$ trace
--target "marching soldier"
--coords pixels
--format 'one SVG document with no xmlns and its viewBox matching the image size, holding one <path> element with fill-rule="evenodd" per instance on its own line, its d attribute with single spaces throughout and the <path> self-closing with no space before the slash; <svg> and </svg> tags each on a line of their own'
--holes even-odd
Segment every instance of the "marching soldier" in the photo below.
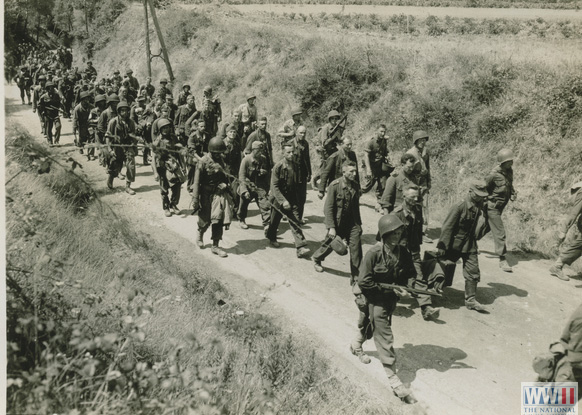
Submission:
<svg viewBox="0 0 582 415">
<path fill-rule="evenodd" d="M 499 257 L 499 267 L 506 272 L 512 272 L 512 268 L 508 264 L 505 256 L 507 251 L 506 244 L 506 234 L 504 225 L 501 216 L 509 201 L 515 201 L 517 194 L 513 186 L 513 170 L 512 168 L 514 156 L 512 151 L 508 149 L 501 149 L 497 155 L 497 160 L 498 164 L 486 178 L 487 188 L 489 195 L 484 214 L 486 219 L 485 226 L 481 234 L 482 236 L 491 231 L 494 240 L 495 248 L 495 252 Z"/>
<path fill-rule="evenodd" d="M 187 155 L 188 173 L 187 189 L 191 193 L 196 171 L 196 166 L 199 160 L 203 155 L 204 153 L 208 152 L 208 145 L 210 140 L 206 133 L 205 122 L 200 118 L 196 123 L 196 129 L 191 132 L 188 140 L 187 147 L 188 157 Z"/>
<path fill-rule="evenodd" d="M 159 176 L 160 191 L 162 199 L 162 206 L 166 217 L 169 217 L 173 214 L 180 214 L 180 210 L 178 207 L 181 192 L 181 188 L 184 178 L 180 157 L 178 153 L 182 148 L 177 137 L 172 131 L 171 121 L 162 118 L 158 124 L 160 134 L 153 144 L 153 148 L 156 154 L 157 171 Z"/>
<path fill-rule="evenodd" d="M 138 134 L 142 139 L 145 145 L 142 151 L 142 166 L 149 166 L 149 156 L 151 151 L 148 145 L 152 144 L 151 130 L 152 124 L 155 118 L 155 115 L 150 108 L 146 107 L 146 97 L 142 95 L 137 97 L 137 102 L 131 107 L 130 114 L 130 118 L 135 122 Z"/>
<path fill-rule="evenodd" d="M 409 294 L 404 289 L 398 288 L 386 288 L 381 286 L 382 283 L 405 286 L 409 277 L 415 275 L 415 271 L 410 254 L 400 243 L 401 237 L 404 230 L 404 224 L 395 215 L 389 214 L 381 217 L 378 224 L 378 231 L 382 241 L 375 245 L 367 252 L 363 261 L 357 281 L 358 288 L 355 292 L 359 298 L 360 317 L 358 323 L 359 334 L 349 347 L 352 353 L 358 355 L 363 363 L 370 363 L 362 351 L 362 344 L 369 335 L 370 325 L 372 329 L 372 334 L 379 358 L 388 377 L 388 380 L 394 394 L 404 402 L 410 404 L 418 402 L 409 389 L 404 386 L 396 374 L 394 368 L 396 357 L 393 345 L 394 339 L 391 325 L 392 315 L 400 298 L 408 298 Z M 356 293 L 361 290 L 361 294 Z"/>
<path fill-rule="evenodd" d="M 463 275 L 465 279 L 465 305 L 467 309 L 486 313 L 487 309 L 476 300 L 477 285 L 480 280 L 480 276 L 477 241 L 480 235 L 476 230 L 482 211 L 482 205 L 488 194 L 486 183 L 482 181 L 475 181 L 471 186 L 465 200 L 456 204 L 452 207 L 443 223 L 440 238 L 437 246 L 439 256 L 456 263 L 460 257 L 463 261 Z"/>
<path fill-rule="evenodd" d="M 40 111 L 37 111 L 41 96 L 45 95 L 46 89 L 46 77 L 43 75 L 39 75 L 38 78 L 39 85 L 36 85 L 33 90 L 33 100 L 32 107 L 33 113 L 36 112 L 39 118 L 41 126 L 42 134 L 44 135 L 46 134 L 45 129 L 45 123 L 43 115 Z"/>
<path fill-rule="evenodd" d="M 321 160 L 318 174 L 313 177 L 313 182 L 314 188 L 316 187 L 321 175 L 325 168 L 327 160 L 331 155 L 337 151 L 337 145 L 341 142 L 341 138 L 343 133 L 343 128 L 339 128 L 338 123 L 341 117 L 340 113 L 334 110 L 331 110 L 328 115 L 328 122 L 320 128 L 316 140 L 316 145 L 315 147 L 316 151 L 320 156 Z"/>
<path fill-rule="evenodd" d="M 193 97 L 192 93 L 191 92 L 191 88 L 189 84 L 183 84 L 182 91 L 180 92 L 178 96 L 177 105 L 180 106 L 184 105 L 188 102 L 188 98 L 191 96 Z M 195 109 L 195 104 L 194 107 Z"/>
<path fill-rule="evenodd" d="M 402 195 L 403 189 L 411 185 L 419 185 L 417 176 L 414 174 L 414 170 L 416 163 L 416 158 L 412 154 L 406 153 L 401 156 L 401 168 L 387 179 L 384 191 L 380 203 L 384 213 L 385 214 L 391 213 L 395 207 L 402 204 L 403 197 Z"/>
<path fill-rule="evenodd" d="M 573 198 L 573 203 L 572 208 L 568 211 L 568 216 L 559 235 L 559 240 L 561 244 L 559 256 L 555 263 L 550 269 L 550 274 L 562 280 L 567 281 L 570 279 L 563 272 L 563 264 L 570 265 L 582 256 L 582 180 L 572 185 L 570 190 Z"/>
<path fill-rule="evenodd" d="M 256 100 L 256 95 L 252 94 L 247 96 L 246 103 L 240 105 L 238 109 L 241 113 L 241 119 L 243 123 L 245 128 L 245 132 L 249 131 L 248 135 L 256 128 L 256 124 L 258 119 L 257 108 L 255 104 Z"/>
<path fill-rule="evenodd" d="M 106 97 L 103 95 L 96 95 L 94 102 L 95 106 L 91 109 L 88 122 L 90 130 L 90 135 L 89 142 L 94 145 L 97 143 L 103 143 L 98 140 L 97 133 L 97 129 L 98 121 L 102 112 L 105 110 L 106 101 Z M 88 149 L 88 154 L 95 158 L 95 149 L 92 145 L 92 147 Z M 101 149 L 99 152 L 99 160 L 101 165 L 103 165 L 103 157 Z"/>
<path fill-rule="evenodd" d="M 351 284 L 357 279 L 362 258 L 362 245 L 361 241 L 362 229 L 362 224 L 359 206 L 360 190 L 359 183 L 356 179 L 357 175 L 357 166 L 352 160 L 344 160 L 342 167 L 343 175 L 330 184 L 324 208 L 325 220 L 325 225 L 328 231 L 327 235 L 321 246 L 313 255 L 314 267 L 316 272 L 324 272 L 321 262 L 332 252 L 331 243 L 337 236 L 347 241 L 350 253 Z"/>
<path fill-rule="evenodd" d="M 136 143 L 137 145 L 136 125 L 129 117 L 130 108 L 127 102 L 121 101 L 117 106 L 117 111 L 118 115 L 109 121 L 106 137 L 107 148 L 110 155 L 107 168 L 108 174 L 107 187 L 113 190 L 113 181 L 120 173 L 125 162 L 126 170 L 126 183 L 125 192 L 131 195 L 135 195 L 135 191 L 130 187 L 131 183 L 135 181 L 135 156 L 137 152 Z"/>
<path fill-rule="evenodd" d="M 102 111 L 97 122 L 96 139 L 97 143 L 100 145 L 106 144 L 106 140 L 105 137 L 109 123 L 111 120 L 117 116 L 117 106 L 119 102 L 119 98 L 116 94 L 112 94 L 106 98 L 106 102 L 108 107 L 106 110 Z M 99 158 L 102 164 L 106 167 L 108 163 L 108 158 L 111 153 L 106 150 L 103 146 L 100 152 Z"/>
<path fill-rule="evenodd" d="M 25 94 L 28 100 L 28 105 L 32 105 L 31 100 L 30 88 L 33 83 L 32 76 L 28 67 L 23 65 L 20 69 L 20 71 L 15 78 L 15 82 L 20 90 L 20 94 L 23 106 L 25 103 Z"/>
<path fill-rule="evenodd" d="M 46 93 L 39 99 L 38 110 L 42 115 L 45 122 L 45 135 L 50 145 L 59 144 L 61 129 L 61 124 L 59 115 L 59 111 L 61 106 L 61 100 L 59 95 L 55 89 L 55 85 L 52 81 L 46 83 Z M 53 136 L 53 126 L 56 129 Z"/>
<path fill-rule="evenodd" d="M 284 213 L 287 216 L 295 244 L 297 257 L 302 258 L 308 254 L 309 250 L 306 246 L 307 244 L 299 223 L 298 215 L 297 196 L 297 173 L 293 161 L 293 147 L 287 144 L 284 148 L 284 158 L 275 165 L 271 176 L 270 197 L 269 201 L 272 205 L 270 223 L 265 235 L 269 240 L 271 246 L 277 248 L 281 245 L 277 242 L 277 230 Z"/>
<path fill-rule="evenodd" d="M 140 89 L 139 81 L 133 76 L 133 70 L 131 69 L 127 69 L 126 72 L 126 78 L 128 81 L 129 86 L 130 90 L 130 95 L 133 97 L 137 97 L 138 94 Z"/>
<path fill-rule="evenodd" d="M 75 78 L 73 74 L 63 77 L 63 79 L 59 82 L 58 86 L 63 102 L 63 114 L 64 118 L 71 118 L 71 110 L 75 96 L 74 90 L 75 84 Z"/>
<path fill-rule="evenodd" d="M 215 137 L 218 131 L 218 123 L 220 123 L 222 119 L 222 112 L 220 100 L 216 97 L 212 97 L 213 90 L 210 86 L 206 86 L 203 91 L 203 97 L 201 105 L 199 109 L 199 117 L 205 121 L 206 131 L 209 137 Z"/>
<path fill-rule="evenodd" d="M 413 132 L 413 147 L 408 150 L 407 153 L 414 155 L 417 161 L 415 168 L 415 173 L 418 179 L 418 184 L 420 188 L 420 199 L 422 203 L 423 211 L 423 218 L 424 222 L 423 229 L 423 234 L 426 234 L 428 226 L 428 215 L 429 217 L 428 202 L 429 194 L 431 187 L 431 180 L 429 156 L 426 146 L 429 136 L 427 132 L 420 130 Z M 433 242 L 428 237 L 424 236 L 425 242 Z"/>
<path fill-rule="evenodd" d="M 236 109 L 232 113 L 232 117 L 230 121 L 223 123 L 218 134 L 218 136 L 224 139 L 226 136 L 227 129 L 232 126 L 235 130 L 236 134 L 235 135 L 241 149 L 244 151 L 246 144 L 246 138 L 243 142 L 243 136 L 245 139 L 244 132 L 244 126 L 241 120 L 242 118 L 240 110 Z"/>
<path fill-rule="evenodd" d="M 160 80 L 160 85 L 158 89 L 156 94 L 156 98 L 160 98 L 164 103 L 166 95 L 170 95 L 172 94 L 171 90 L 167 87 L 168 81 L 165 77 Z"/>
<path fill-rule="evenodd" d="M 79 152 L 83 155 L 83 150 L 85 143 L 90 142 L 89 127 L 89 119 L 91 108 L 90 103 L 91 95 L 89 91 L 84 91 L 81 95 L 81 101 L 75 108 L 73 112 L 73 132 L 76 139 L 76 144 L 79 148 Z M 91 159 L 91 152 L 87 150 L 87 158 L 89 162 Z"/>
<path fill-rule="evenodd" d="M 149 104 L 149 101 L 153 100 L 156 88 L 151 84 L 151 77 L 147 77 L 146 79 L 146 83 L 140 86 L 139 93 L 139 95 L 145 95 L 147 99 L 147 100 Z"/>
<path fill-rule="evenodd" d="M 389 151 L 387 143 L 388 139 L 386 135 L 386 126 L 382 123 L 378 129 L 376 135 L 367 142 L 364 149 L 365 157 L 366 175 L 365 182 L 363 186 L 363 192 L 368 192 L 376 184 L 376 194 L 377 202 L 376 211 L 381 211 L 380 201 L 383 193 L 386 181 L 394 169 L 389 158 Z"/>
<path fill-rule="evenodd" d="M 303 111 L 298 108 L 293 110 L 291 114 L 292 118 L 286 121 L 283 125 L 279 130 L 277 134 L 281 141 L 281 146 L 282 148 L 296 136 L 297 130 L 301 124 L 301 118 Z"/>
<path fill-rule="evenodd" d="M 236 131 L 234 127 L 228 127 L 226 138 L 223 140 L 225 144 L 226 148 L 223 159 L 224 159 L 226 172 L 229 178 L 233 202 L 233 217 L 236 217 L 236 209 L 239 205 L 239 198 L 238 189 L 239 183 L 237 179 L 240 169 L 242 152 L 237 139 L 236 138 Z"/>
<path fill-rule="evenodd" d="M 188 138 L 190 131 L 190 125 L 187 124 L 187 122 L 190 118 L 196 111 L 195 100 L 193 95 L 188 95 L 186 99 L 187 102 L 179 107 L 178 108 L 174 121 L 174 124 L 177 129 L 177 134 L 180 140 L 183 144 L 187 143 Z"/>
<path fill-rule="evenodd" d="M 178 108 L 174 103 L 173 100 L 173 96 L 169 94 L 167 94 L 166 93 L 164 105 L 163 103 L 162 108 L 166 108 L 168 113 L 168 118 L 172 121 L 176 119 L 176 115 Z"/>
<path fill-rule="evenodd" d="M 211 226 L 212 253 L 220 257 L 227 257 L 227 253 L 218 246 L 223 234 L 223 228 L 229 226 L 231 219 L 231 206 L 229 182 L 222 157 L 226 147 L 222 139 L 215 137 L 208 144 L 209 153 L 203 156 L 197 165 L 193 187 L 192 201 L 194 213 L 198 211 L 198 221 L 197 244 L 200 248 L 204 248 L 203 236 L 206 230 Z"/>
<path fill-rule="evenodd" d="M 352 140 L 345 136 L 339 149 L 328 158 L 324 169 L 321 173 L 321 178 L 318 185 L 319 189 L 318 195 L 319 199 L 323 199 L 327 185 L 336 179 L 342 176 L 342 169 L 343 163 L 347 160 L 352 161 L 356 166 L 356 176 L 355 180 L 360 183 L 357 160 L 355 152 L 352 151 Z"/>
<path fill-rule="evenodd" d="M 265 232 L 268 230 L 270 218 L 270 205 L 267 198 L 270 184 L 269 167 L 263 154 L 262 149 L 264 144 L 260 141 L 255 141 L 252 145 L 251 153 L 246 155 L 242 160 L 239 171 L 239 185 L 240 201 L 238 211 L 239 224 L 242 229 L 248 229 L 246 222 L 250 202 L 255 201 L 259 209 L 261 215 L 263 228 Z"/>
<path fill-rule="evenodd" d="M 92 62 L 88 60 L 87 65 L 87 66 L 85 70 L 85 74 L 86 72 L 90 77 L 97 78 L 97 71 L 93 66 Z"/>
<path fill-rule="evenodd" d="M 307 221 L 303 218 L 305 205 L 307 196 L 307 185 L 311 180 L 312 171 L 311 167 L 309 143 L 306 139 L 306 128 L 300 125 L 297 129 L 296 136 L 291 140 L 294 150 L 294 163 L 296 164 L 298 171 L 298 208 L 299 218 L 304 225 Z"/>
<path fill-rule="evenodd" d="M 272 144 L 271 138 L 270 134 L 266 131 L 267 125 L 267 118 L 263 115 L 259 120 L 257 126 L 259 127 L 248 137 L 245 150 L 246 155 L 251 153 L 252 147 L 252 142 L 259 141 L 263 143 L 263 154 L 270 168 L 274 167 L 274 162 Z"/>
</svg>

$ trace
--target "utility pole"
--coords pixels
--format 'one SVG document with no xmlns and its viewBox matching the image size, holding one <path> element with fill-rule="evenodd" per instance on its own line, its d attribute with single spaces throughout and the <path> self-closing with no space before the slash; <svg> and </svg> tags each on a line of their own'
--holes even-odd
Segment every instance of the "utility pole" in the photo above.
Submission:
<svg viewBox="0 0 582 415">
<path fill-rule="evenodd" d="M 152 17 L 156 31 L 161 47 L 163 56 L 162 59 L 164 60 L 169 77 L 171 82 L 175 80 L 169 59 L 169 58 L 163 37 L 161 29 L 158 22 L 154 6 L 152 0 L 143 0 L 149 4 Z M 148 58 L 148 62 L 153 57 L 150 53 L 150 57 Z M 147 47 L 149 50 L 149 41 Z"/>
<path fill-rule="evenodd" d="M 147 63 L 148 75 L 151 79 L 152 75 L 151 66 L 151 52 L 150 48 L 149 29 L 149 22 L 147 0 L 144 0 L 143 6 L 144 4 L 145 20 L 145 25 L 146 47 L 146 53 L 147 57 L 146 59 Z"/>
</svg>

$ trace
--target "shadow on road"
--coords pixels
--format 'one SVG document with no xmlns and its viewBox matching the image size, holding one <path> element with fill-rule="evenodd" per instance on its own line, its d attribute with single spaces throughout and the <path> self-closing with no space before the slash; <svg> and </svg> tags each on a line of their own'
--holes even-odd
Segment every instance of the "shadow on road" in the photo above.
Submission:
<svg viewBox="0 0 582 415">
<path fill-rule="evenodd" d="M 528 291 L 516 287 L 505 283 L 488 283 L 487 286 L 479 286 L 477 290 L 477 300 L 484 305 L 490 305 L 494 303 L 497 298 L 507 296 L 527 297 Z M 458 290 L 451 287 L 446 288 L 442 299 L 438 300 L 437 306 L 441 306 L 450 309 L 458 309 L 464 307 L 465 294 L 463 290 Z"/>
</svg>

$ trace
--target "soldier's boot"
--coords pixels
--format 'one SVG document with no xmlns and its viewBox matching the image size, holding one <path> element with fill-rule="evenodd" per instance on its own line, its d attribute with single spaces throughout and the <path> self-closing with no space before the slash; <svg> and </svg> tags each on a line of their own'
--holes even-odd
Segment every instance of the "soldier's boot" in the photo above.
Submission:
<svg viewBox="0 0 582 415">
<path fill-rule="evenodd" d="M 388 376 L 388 381 L 392 390 L 394 394 L 404 402 L 408 404 L 413 404 L 418 402 L 410 390 L 405 386 L 394 372 L 390 366 L 384 366 L 385 371 Z"/>
<path fill-rule="evenodd" d="M 563 273 L 563 265 L 560 263 L 555 263 L 549 270 L 550 274 L 564 281 L 568 281 L 571 279 Z"/>
<path fill-rule="evenodd" d="M 436 320 L 439 316 L 440 312 L 440 308 L 435 308 L 430 305 L 423 305 L 422 307 L 421 305 L 422 312 L 422 316 L 425 321 L 434 320 Z"/>
<path fill-rule="evenodd" d="M 227 253 L 218 246 L 219 241 L 218 240 L 214 240 L 216 241 L 213 241 L 213 245 L 211 249 L 211 252 L 216 255 L 217 255 L 222 258 L 224 258 L 228 256 Z"/>
<path fill-rule="evenodd" d="M 131 182 L 127 181 L 126 184 L 125 192 L 129 194 L 130 195 L 134 195 L 137 193 L 129 186 L 131 186 Z"/>
<path fill-rule="evenodd" d="M 513 271 L 511 266 L 508 263 L 505 257 L 500 257 L 500 259 L 499 266 L 502 271 L 507 272 L 511 272 Z"/>
<path fill-rule="evenodd" d="M 322 266 L 321 261 L 315 260 L 314 258 L 314 268 L 316 272 L 321 273 L 324 271 L 324 267 Z"/>
<path fill-rule="evenodd" d="M 483 313 L 488 313 L 487 308 L 481 304 L 476 300 L 477 282 L 475 281 L 471 281 L 465 280 L 465 305 L 467 309 L 472 310 Z"/>
<path fill-rule="evenodd" d="M 364 353 L 363 349 L 362 349 L 361 345 L 350 344 L 350 352 L 354 355 L 358 357 L 361 363 L 365 364 L 369 364 L 371 361 L 370 357 Z"/>
<path fill-rule="evenodd" d="M 113 181 L 115 176 L 113 175 L 115 174 L 109 174 L 108 177 L 107 182 L 107 186 L 109 189 L 113 189 Z"/>
<path fill-rule="evenodd" d="M 203 248 L 204 246 L 203 237 L 203 233 L 198 227 L 196 239 L 196 243 L 199 248 Z"/>
</svg>

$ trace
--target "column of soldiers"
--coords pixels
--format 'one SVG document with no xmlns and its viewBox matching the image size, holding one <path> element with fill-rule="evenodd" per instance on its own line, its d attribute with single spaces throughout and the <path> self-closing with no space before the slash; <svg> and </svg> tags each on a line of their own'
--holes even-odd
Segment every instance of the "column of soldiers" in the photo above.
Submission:
<svg viewBox="0 0 582 415">
<path fill-rule="evenodd" d="M 125 180 L 125 192 L 133 196 L 138 147 L 142 148 L 142 165 L 151 167 L 160 188 L 163 213 L 168 217 L 181 213 L 179 206 L 183 183 L 192 199 L 192 213 L 198 216 L 196 244 L 203 249 L 205 232 L 210 228 L 211 252 L 222 258 L 228 254 L 220 245 L 223 234 L 237 218 L 241 229 L 247 230 L 248 207 L 252 201 L 258 205 L 265 238 L 271 247 L 280 248 L 277 235 L 281 219 L 289 222 L 298 259 L 309 256 L 303 225 L 308 186 L 311 181 L 319 199 L 325 198 L 323 215 L 326 233 L 320 246 L 312 255 L 315 272 L 324 273 L 323 261 L 334 251 L 350 257 L 350 283 L 359 312 L 357 335 L 349 348 L 364 364 L 371 361 L 361 348 L 364 341 L 372 337 L 394 393 L 406 403 L 417 401 L 394 373 L 395 358 L 391 318 L 398 301 L 414 293 L 425 320 L 437 320 L 440 310 L 432 305 L 432 296 L 441 295 L 445 286 L 449 285 L 456 262 L 461 259 L 465 286 L 465 307 L 470 310 L 488 314 L 486 307 L 477 301 L 477 288 L 480 278 L 477 241 L 488 232 L 492 234 L 501 271 L 512 272 L 507 260 L 506 234 L 502 218 L 503 209 L 518 195 L 513 185 L 513 153 L 508 149 L 499 150 L 496 164 L 485 180 L 471 181 L 465 198 L 452 206 L 443 224 L 435 252 L 420 253 L 422 244 L 434 242 L 427 236 L 429 199 L 432 182 L 427 131 L 419 130 L 413 133 L 411 147 L 402 154 L 398 169 L 392 163 L 386 125 L 379 125 L 374 136 L 365 142 L 362 164 L 352 149 L 353 139 L 343 135 L 347 118 L 335 110 L 329 112 L 326 124 L 320 128 L 312 143 L 320 158 L 319 168 L 313 172 L 307 129 L 302 124 L 303 110 L 295 108 L 275 136 L 284 156 L 276 163 L 267 117 L 257 111 L 255 94 L 248 94 L 245 103 L 235 107 L 230 119 L 223 121 L 221 103 L 210 86 L 204 87 L 198 104 L 189 84 L 183 84 L 175 105 L 168 79 L 161 79 L 156 89 L 149 78 L 141 86 L 129 68 L 124 79 L 118 71 L 98 81 L 96 70 L 89 61 L 85 70 L 71 69 L 53 73 L 46 68 L 29 76 L 22 72 L 22 84 L 32 88 L 32 107 L 37 112 L 48 144 L 59 144 L 60 113 L 67 116 L 71 108 L 75 143 L 88 160 L 98 159 L 107 172 L 107 187 L 113 189 L 114 178 Z M 562 268 L 579 258 L 582 252 L 582 181 L 573 186 L 574 204 L 560 237 L 564 242 L 558 259 L 549 272 L 566 281 Z M 376 211 L 381 214 L 378 224 L 377 244 L 364 255 L 362 247 L 362 218 L 360 212 L 360 196 L 375 187 Z M 360 165 L 365 176 L 360 180 Z"/>
</svg>

